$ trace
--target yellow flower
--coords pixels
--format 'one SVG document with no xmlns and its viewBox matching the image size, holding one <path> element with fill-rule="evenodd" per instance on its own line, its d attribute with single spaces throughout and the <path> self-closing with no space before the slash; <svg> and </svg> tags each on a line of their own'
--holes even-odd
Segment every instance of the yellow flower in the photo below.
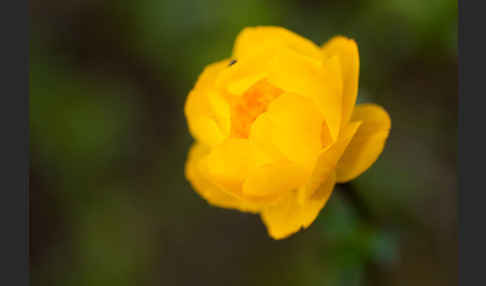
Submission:
<svg viewBox="0 0 486 286">
<path fill-rule="evenodd" d="M 244 29 L 237 37 L 231 58 L 207 66 L 189 94 L 185 106 L 185 112 L 190 132 L 196 140 L 189 153 L 186 165 L 186 176 L 196 191 L 212 205 L 260 214 L 271 237 L 281 239 L 309 226 L 315 219 L 327 201 L 336 183 L 346 182 L 357 177 L 374 163 L 382 151 L 391 126 L 389 115 L 383 108 L 373 104 L 362 104 L 355 106 L 358 88 L 359 64 L 358 48 L 353 40 L 338 35 L 320 47 L 292 32 L 280 27 L 253 27 Z"/>
</svg>

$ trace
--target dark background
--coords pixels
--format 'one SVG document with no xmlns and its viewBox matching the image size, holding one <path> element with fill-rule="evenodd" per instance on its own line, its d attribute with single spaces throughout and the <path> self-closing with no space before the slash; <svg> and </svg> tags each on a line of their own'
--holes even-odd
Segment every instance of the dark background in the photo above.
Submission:
<svg viewBox="0 0 486 286">
<path fill-rule="evenodd" d="M 457 281 L 457 186 L 456 163 L 457 127 L 457 2 L 448 0 L 334 1 L 161 1 L 31 0 L 30 83 L 30 260 L 33 285 L 234 285 L 455 285 Z M 339 33 L 355 38 L 359 46 L 361 60 L 359 102 L 374 102 L 385 107 L 392 117 L 392 130 L 383 155 L 367 172 L 349 184 L 338 186 L 327 205 L 310 228 L 282 241 L 271 240 L 258 216 L 211 207 L 192 190 L 184 177 L 184 163 L 191 142 L 183 112 L 185 97 L 205 65 L 229 56 L 235 37 L 244 26 L 281 25 L 320 44 Z"/>
</svg>

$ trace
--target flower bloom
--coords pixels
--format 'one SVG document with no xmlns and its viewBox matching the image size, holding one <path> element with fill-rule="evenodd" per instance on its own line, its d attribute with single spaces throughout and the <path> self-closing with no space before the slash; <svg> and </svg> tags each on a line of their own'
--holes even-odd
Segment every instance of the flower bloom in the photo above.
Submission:
<svg viewBox="0 0 486 286">
<path fill-rule="evenodd" d="M 382 151 L 391 127 L 390 115 L 382 108 L 373 104 L 355 105 L 358 90 L 359 62 L 358 48 L 353 40 L 341 36 L 335 37 L 320 47 L 292 32 L 280 27 L 254 27 L 244 29 L 237 37 L 231 58 L 211 64 L 205 68 L 186 99 L 185 112 L 190 132 L 196 141 L 190 150 L 186 164 L 186 176 L 195 190 L 212 205 L 260 214 L 270 236 L 276 239 L 282 239 L 310 225 L 316 218 L 330 196 L 335 184 L 349 181 L 357 177 L 374 163 Z"/>
</svg>

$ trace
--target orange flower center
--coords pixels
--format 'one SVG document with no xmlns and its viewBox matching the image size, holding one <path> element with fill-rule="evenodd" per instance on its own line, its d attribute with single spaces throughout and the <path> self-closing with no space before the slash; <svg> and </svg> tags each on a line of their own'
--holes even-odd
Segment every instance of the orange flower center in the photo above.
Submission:
<svg viewBox="0 0 486 286">
<path fill-rule="evenodd" d="M 244 138 L 248 138 L 251 126 L 258 116 L 267 110 L 269 103 L 282 94 L 282 90 L 273 86 L 265 80 L 261 80 L 255 84 L 242 95 L 230 100 L 231 104 L 231 137 Z"/>
</svg>

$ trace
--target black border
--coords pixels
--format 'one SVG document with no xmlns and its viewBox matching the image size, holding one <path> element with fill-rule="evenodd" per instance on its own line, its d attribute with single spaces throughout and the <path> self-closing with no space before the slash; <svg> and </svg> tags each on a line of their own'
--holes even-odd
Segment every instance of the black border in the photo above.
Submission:
<svg viewBox="0 0 486 286">
<path fill-rule="evenodd" d="M 2 51 L 0 60 L 2 73 L 1 90 L 0 127 L 3 134 L 0 141 L 2 145 L 0 160 L 2 166 L 0 210 L 0 221 L 3 228 L 0 234 L 3 243 L 0 250 L 2 263 L 0 274 L 0 285 L 29 285 L 28 197 L 29 149 L 29 41 L 28 35 L 30 19 L 28 11 L 28 1 L 4 1 L 0 11 L 0 33 L 3 38 L 0 45 Z"/>
<path fill-rule="evenodd" d="M 459 82 L 458 155 L 459 168 L 458 172 L 459 192 L 459 285 L 483 285 L 485 278 L 484 264 L 486 235 L 484 231 L 484 214 L 486 198 L 485 173 L 485 154 L 486 140 L 484 135 L 486 118 L 485 109 L 486 104 L 485 75 L 486 58 L 484 54 L 486 50 L 486 42 L 484 38 L 484 2 L 478 1 L 467 1 L 468 8 L 465 0 L 460 0 L 458 5 L 459 21 L 458 26 Z M 469 40 L 468 44 L 465 42 L 466 34 Z"/>
</svg>

